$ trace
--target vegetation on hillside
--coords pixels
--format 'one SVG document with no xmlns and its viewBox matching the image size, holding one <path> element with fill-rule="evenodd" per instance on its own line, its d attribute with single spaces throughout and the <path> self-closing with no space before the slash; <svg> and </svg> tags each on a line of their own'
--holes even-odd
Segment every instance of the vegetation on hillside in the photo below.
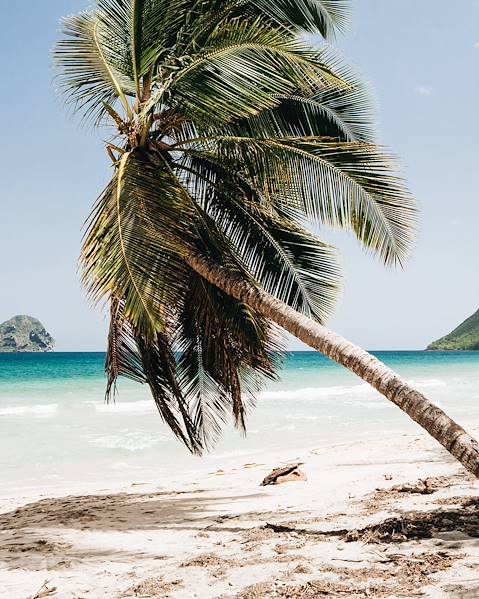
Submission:
<svg viewBox="0 0 479 599">
<path fill-rule="evenodd" d="M 479 350 L 479 310 L 464 321 L 450 333 L 433 342 L 428 346 L 427 350 L 449 350 L 453 351 L 462 350 Z"/>
</svg>

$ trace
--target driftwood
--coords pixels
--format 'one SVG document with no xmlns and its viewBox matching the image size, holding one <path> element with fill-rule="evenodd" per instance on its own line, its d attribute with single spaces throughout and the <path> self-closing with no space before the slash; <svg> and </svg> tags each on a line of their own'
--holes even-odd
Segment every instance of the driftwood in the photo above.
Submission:
<svg viewBox="0 0 479 599">
<path fill-rule="evenodd" d="M 424 494 L 431 494 L 437 491 L 437 487 L 428 479 L 416 481 L 417 483 L 397 485 L 393 486 L 390 490 L 402 493 L 408 493 L 415 494 L 413 493 Z"/>
<path fill-rule="evenodd" d="M 307 481 L 307 476 L 303 471 L 298 468 L 303 464 L 301 463 L 296 463 L 274 469 L 269 475 L 265 477 L 260 486 L 274 485 L 294 481 Z"/>
<path fill-rule="evenodd" d="M 35 594 L 27 597 L 26 599 L 42 599 L 51 595 L 57 591 L 57 587 L 50 587 L 48 586 L 49 582 L 50 581 L 46 580 Z"/>
</svg>

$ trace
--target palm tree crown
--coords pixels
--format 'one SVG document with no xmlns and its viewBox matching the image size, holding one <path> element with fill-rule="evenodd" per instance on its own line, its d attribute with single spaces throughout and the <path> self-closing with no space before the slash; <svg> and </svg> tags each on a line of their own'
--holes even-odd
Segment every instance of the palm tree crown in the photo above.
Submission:
<svg viewBox="0 0 479 599">
<path fill-rule="evenodd" d="M 223 422 L 232 414 L 237 425 L 244 429 L 247 404 L 252 404 L 263 379 L 274 377 L 283 345 L 281 336 L 265 316 L 211 284 L 190 266 L 185 258 L 194 251 L 321 323 L 334 309 L 340 278 L 335 250 L 311 233 L 311 225 L 340 227 L 352 230 L 364 247 L 378 254 L 387 265 L 403 261 L 412 247 L 416 216 L 416 207 L 387 152 L 376 145 L 367 90 L 329 47 L 313 48 L 305 40 L 304 32 L 320 33 L 327 40 L 348 21 L 348 0 L 98 0 L 90 11 L 64 19 L 63 35 L 55 50 L 60 89 L 73 109 L 95 125 L 114 127 L 107 149 L 114 164 L 114 177 L 98 199 L 89 219 L 82 253 L 83 281 L 94 303 L 106 299 L 112 308 L 107 360 L 108 396 L 113 393 L 118 375 L 148 384 L 163 419 L 192 452 L 200 452 L 214 441 Z"/>
</svg>

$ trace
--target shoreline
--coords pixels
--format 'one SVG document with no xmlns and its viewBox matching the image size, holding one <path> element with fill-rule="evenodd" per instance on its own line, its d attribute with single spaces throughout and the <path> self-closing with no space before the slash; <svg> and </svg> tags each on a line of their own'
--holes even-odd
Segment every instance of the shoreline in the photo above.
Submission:
<svg viewBox="0 0 479 599">
<path fill-rule="evenodd" d="M 408 458 L 403 459 L 393 455 L 388 446 L 392 437 L 395 443 L 401 445 L 409 439 L 420 439 L 422 443 L 413 459 L 419 463 L 427 463 L 427 454 L 435 452 L 451 463 L 456 463 L 442 447 L 418 426 L 414 425 L 417 429 L 417 433 L 393 430 L 384 430 L 374 436 L 366 434 L 349 441 L 343 439 L 334 443 L 327 439 L 312 446 L 295 446 L 290 449 L 262 448 L 230 450 L 207 453 L 203 456 L 191 456 L 185 448 L 184 454 L 191 463 L 180 462 L 170 466 L 168 470 L 160 470 L 158 476 L 154 475 L 153 469 L 143 470 L 134 476 L 129 472 L 116 478 L 110 478 L 101 483 L 97 480 L 79 482 L 75 480 L 63 481 L 43 479 L 36 485 L 14 484 L 7 494 L 4 488 L 0 488 L 0 514 L 4 503 L 36 500 L 42 497 L 61 497 L 67 495 L 88 493 L 95 494 L 121 492 L 127 492 L 136 486 L 145 486 L 158 490 L 173 489 L 184 492 L 200 484 L 208 485 L 216 471 L 224 471 L 225 475 L 233 476 L 242 470 L 245 464 L 252 464 L 271 468 L 294 461 L 308 461 L 315 455 L 321 455 L 325 460 L 325 465 L 343 465 L 342 450 L 347 457 L 354 448 L 358 448 L 358 465 L 367 466 L 374 462 L 383 460 L 383 465 L 408 462 Z M 474 423 L 465 429 L 479 437 L 479 423 Z M 158 462 L 161 467 L 162 450 L 158 450 Z M 255 484 L 251 479 L 248 484 Z M 93 461 L 92 470 L 96 466 Z M 241 447 L 240 440 L 237 447 Z"/>
<path fill-rule="evenodd" d="M 140 597 L 200 598 L 327 597 L 415 597 L 419 588 L 429 597 L 479 597 L 479 524 L 476 532 L 473 522 L 479 512 L 478 484 L 432 440 L 421 434 L 403 434 L 394 438 L 362 440 L 314 448 L 262 454 L 261 464 L 238 457 L 235 463 L 229 461 L 221 470 L 209 471 L 206 463 L 192 479 L 173 475 L 165 481 L 138 480 L 107 488 L 85 484 L 0 498 L 0 585 L 6 597 L 25 599 L 35 593 L 45 580 L 58 589 L 48 597 L 64 599 Z M 276 466 L 299 460 L 309 480 L 261 488 L 262 479 Z M 418 492 L 417 480 L 429 479 L 427 492 Z M 472 584 L 474 594 L 450 595 L 453 586 L 468 594 Z M 388 531 L 388 518 L 396 517 L 396 532 Z M 451 512 L 449 519 L 441 516 L 442 509 Z"/>
<path fill-rule="evenodd" d="M 238 440 L 238 450 L 215 450 L 202 456 L 191 456 L 185 448 L 183 454 L 190 463 L 180 462 L 171 466 L 169 470 L 162 470 L 156 479 L 150 467 L 148 472 L 144 469 L 131 478 L 131 473 L 113 478 L 101 483 L 96 480 L 80 482 L 75 480 L 65 481 L 43 479 L 36 485 L 28 485 L 16 482 L 7 493 L 4 488 L 0 488 L 0 510 L 3 503 L 8 501 L 31 500 L 49 496 L 53 497 L 86 492 L 93 493 L 127 491 L 134 485 L 143 484 L 158 488 L 171 488 L 187 490 L 194 476 L 197 484 L 201 481 L 207 481 L 214 470 L 225 470 L 232 473 L 241 469 L 245 463 L 255 463 L 255 459 L 272 467 L 295 460 L 305 460 L 311 452 L 321 451 L 323 455 L 334 456 L 356 444 L 365 445 L 371 444 L 378 447 L 378 458 L 382 455 L 381 446 L 385 446 L 392 435 L 396 437 L 428 437 L 417 425 L 417 433 L 392 430 L 385 430 L 373 437 L 366 434 L 349 442 L 343 439 L 333 444 L 330 439 L 321 440 L 314 446 L 297 446 L 290 449 L 264 448 L 255 447 L 241 450 L 241 439 Z M 158 449 L 158 462 L 161 467 L 162 450 Z M 162 486 L 165 473 L 168 481 L 166 487 Z M 374 449 L 370 454 L 373 459 Z M 479 422 L 476 428 L 479 432 Z"/>
</svg>

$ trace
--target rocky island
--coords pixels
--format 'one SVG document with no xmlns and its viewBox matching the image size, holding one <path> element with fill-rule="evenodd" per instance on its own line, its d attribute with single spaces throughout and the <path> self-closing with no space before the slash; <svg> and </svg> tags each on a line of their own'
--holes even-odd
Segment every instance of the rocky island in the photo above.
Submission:
<svg viewBox="0 0 479 599">
<path fill-rule="evenodd" d="M 24 315 L 18 315 L 0 324 L 0 353 L 40 352 L 50 352 L 54 351 L 54 340 L 39 320 L 30 316 Z"/>
<path fill-rule="evenodd" d="M 431 343 L 427 348 L 429 350 L 470 351 L 479 350 L 479 310 L 478 310 L 447 335 Z"/>
</svg>

